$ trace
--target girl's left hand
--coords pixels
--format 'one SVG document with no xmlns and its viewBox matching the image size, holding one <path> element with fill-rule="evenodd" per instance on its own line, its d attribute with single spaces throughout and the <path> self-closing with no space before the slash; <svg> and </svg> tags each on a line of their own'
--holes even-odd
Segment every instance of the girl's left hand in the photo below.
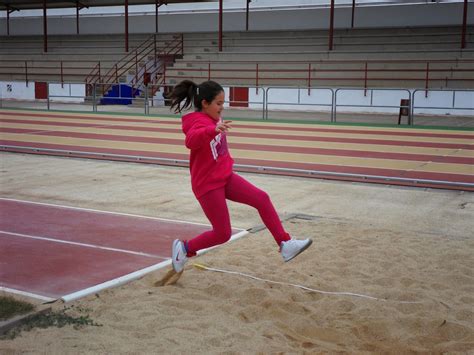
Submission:
<svg viewBox="0 0 474 355">
<path fill-rule="evenodd" d="M 232 121 L 222 121 L 216 125 L 216 132 L 218 133 L 227 132 L 231 127 L 231 125 Z"/>
</svg>

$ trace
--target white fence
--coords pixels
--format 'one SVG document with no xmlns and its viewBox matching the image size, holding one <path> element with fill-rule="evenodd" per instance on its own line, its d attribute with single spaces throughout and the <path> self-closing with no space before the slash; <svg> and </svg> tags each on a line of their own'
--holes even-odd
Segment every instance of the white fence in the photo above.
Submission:
<svg viewBox="0 0 474 355">
<path fill-rule="evenodd" d="M 243 102 L 246 110 L 254 110 L 261 119 L 268 118 L 268 113 L 278 111 L 305 112 L 325 112 L 329 114 L 331 122 L 336 122 L 338 113 L 371 114 L 388 114 L 397 115 L 402 107 L 401 100 L 411 100 L 410 111 L 412 118 L 418 115 L 449 116 L 461 116 L 474 120 L 474 90 L 437 89 L 429 90 L 422 89 L 378 88 L 326 88 L 270 87 L 245 87 L 248 91 L 248 100 Z M 92 110 L 97 111 L 101 96 L 97 95 L 86 97 L 86 88 L 84 84 L 73 84 L 47 83 L 47 94 L 48 110 L 50 102 L 86 104 L 92 105 Z M 5 102 L 24 101 L 35 101 L 35 83 L 13 82 L 2 81 L 0 85 L 0 100 Z M 162 91 L 157 91 L 153 98 L 145 90 L 145 95 L 138 98 L 131 98 L 134 102 L 136 107 L 142 105 L 144 114 L 149 114 L 149 106 L 164 106 Z M 231 107 L 230 88 L 225 86 L 226 107 Z M 232 100 L 234 104 L 240 102 Z"/>
</svg>

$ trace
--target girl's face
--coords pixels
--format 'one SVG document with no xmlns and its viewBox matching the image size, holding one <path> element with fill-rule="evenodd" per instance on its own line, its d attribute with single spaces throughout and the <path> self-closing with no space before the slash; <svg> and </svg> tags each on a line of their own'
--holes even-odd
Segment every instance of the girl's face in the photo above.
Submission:
<svg viewBox="0 0 474 355">
<path fill-rule="evenodd" d="M 207 114 L 216 121 L 217 121 L 221 118 L 221 114 L 224 109 L 224 104 L 225 98 L 224 93 L 222 90 L 210 103 L 205 100 L 202 101 L 202 112 L 206 113 Z"/>
</svg>

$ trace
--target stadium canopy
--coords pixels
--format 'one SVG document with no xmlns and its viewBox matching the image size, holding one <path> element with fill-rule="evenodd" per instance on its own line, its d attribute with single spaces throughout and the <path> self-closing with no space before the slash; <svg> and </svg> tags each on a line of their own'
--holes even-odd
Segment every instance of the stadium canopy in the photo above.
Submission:
<svg viewBox="0 0 474 355">
<path fill-rule="evenodd" d="M 78 6 L 82 8 L 114 6 L 123 6 L 126 1 L 122 0 L 73 0 L 69 1 L 61 0 L 4 0 L 0 2 L 0 10 L 27 10 L 42 9 L 45 2 L 48 9 L 67 8 L 74 8 Z M 149 0 L 128 0 L 128 5 L 131 6 L 137 5 L 164 4 L 188 3 L 203 2 L 211 2 L 214 0 L 169 0 L 165 1 Z"/>
<path fill-rule="evenodd" d="M 219 16 L 218 33 L 219 51 L 222 51 L 223 17 L 223 0 L 73 0 L 69 1 L 63 0 L 0 0 L 0 11 L 7 11 L 7 35 L 9 35 L 9 14 L 15 11 L 43 9 L 43 19 L 44 51 L 47 52 L 47 9 L 70 8 L 76 8 L 76 20 L 77 34 L 79 34 L 79 11 L 84 8 L 95 7 L 120 6 L 124 6 L 125 11 L 125 51 L 129 52 L 128 43 L 128 7 L 136 5 L 149 5 L 156 4 L 155 11 L 156 34 L 158 31 L 158 10 L 161 5 L 189 3 L 219 2 Z M 333 49 L 334 16 L 335 0 L 328 0 L 330 7 L 330 16 L 329 20 L 330 24 L 329 33 L 329 50 Z M 465 44 L 468 0 L 459 0 L 464 2 L 462 30 L 461 48 L 465 48 Z M 242 0 L 246 5 L 246 28 L 248 31 L 249 5 L 252 0 Z M 352 0 L 352 28 L 354 21 L 354 16 L 356 0 Z"/>
<path fill-rule="evenodd" d="M 118 6 L 124 6 L 125 10 L 125 51 L 129 52 L 128 39 L 129 32 L 128 29 L 128 7 L 136 5 L 150 5 L 155 4 L 156 8 L 155 12 L 156 20 L 156 32 L 158 32 L 158 8 L 162 5 L 186 3 L 215 2 L 219 1 L 219 49 L 222 50 L 222 34 L 223 0 L 74 0 L 70 1 L 60 0 L 0 0 L 0 11 L 7 11 L 7 35 L 9 35 L 9 14 L 15 11 L 28 10 L 43 10 L 43 24 L 44 46 L 44 52 L 48 52 L 47 37 L 47 9 L 72 8 L 76 8 L 76 20 L 77 34 L 79 34 L 79 11 L 84 8 L 95 7 Z M 249 4 L 251 0 L 245 0 L 247 3 L 247 24 L 248 18 Z"/>
</svg>

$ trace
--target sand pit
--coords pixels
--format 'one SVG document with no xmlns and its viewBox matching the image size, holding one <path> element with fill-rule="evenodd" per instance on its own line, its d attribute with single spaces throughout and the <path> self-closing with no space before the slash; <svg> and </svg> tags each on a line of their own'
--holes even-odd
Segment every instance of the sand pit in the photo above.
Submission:
<svg viewBox="0 0 474 355">
<path fill-rule="evenodd" d="M 1 342 L 0 349 L 20 349 L 24 351 L 46 350 L 50 353 L 84 352 L 89 353 L 157 353 L 180 352 L 188 353 L 341 351 L 356 352 L 365 351 L 402 353 L 410 351 L 467 352 L 474 348 L 472 264 L 474 243 L 471 239 L 449 239 L 433 235 L 401 235 L 396 231 L 369 228 L 346 221 L 325 219 L 311 221 L 293 220 L 286 223 L 288 229 L 294 233 L 310 235 L 315 239 L 314 245 L 292 262 L 283 263 L 267 231 L 256 233 L 200 257 L 195 260 L 212 266 L 274 280 L 299 284 L 327 291 L 344 291 L 360 293 L 387 300 L 379 301 L 349 296 L 323 295 L 282 285 L 275 285 L 239 276 L 200 270 L 192 267 L 192 261 L 176 284 L 156 288 L 153 284 L 168 271 L 156 272 L 135 283 L 78 301 L 75 307 L 90 310 L 90 317 L 104 326 L 100 328 L 87 327 L 77 331 L 71 328 L 34 330 L 15 340 Z"/>
<path fill-rule="evenodd" d="M 283 223 L 291 234 L 313 238 L 313 246 L 290 262 L 284 263 L 270 234 L 264 229 L 191 260 L 176 284 L 155 287 L 155 283 L 164 277 L 169 269 L 154 272 L 135 282 L 75 301 L 70 312 L 76 315 L 87 314 L 102 327 L 87 326 L 77 330 L 72 327 L 37 329 L 23 333 L 15 340 L 0 340 L 0 353 L 90 354 L 223 353 L 269 353 L 366 352 L 398 354 L 412 352 L 449 353 L 474 351 L 474 239 L 472 235 L 474 195 L 452 192 L 397 188 L 248 175 L 249 179 L 270 193 L 278 209 L 283 213 L 306 213 L 315 219 L 289 219 Z M 60 160 L 60 164 L 76 165 L 57 174 L 56 180 L 49 191 L 40 180 L 45 171 L 54 171 L 55 159 L 35 157 L 30 163 L 31 174 L 5 180 L 3 195 L 60 202 L 58 196 L 69 201 L 76 199 L 78 205 L 145 214 L 171 216 L 189 210 L 189 220 L 205 221 L 190 193 L 179 194 L 177 184 L 159 187 L 167 178 L 182 184 L 187 178 L 187 172 L 138 165 L 93 163 L 84 161 Z M 277 285 L 236 275 L 200 270 L 192 266 L 193 261 L 213 267 L 239 272 L 266 279 L 302 285 L 319 290 L 356 293 L 384 299 L 380 301 L 344 295 L 325 295 L 285 285 Z M 234 223 L 237 227 L 251 227 L 260 221 L 251 209 L 231 204 Z M 102 176 L 107 178 L 114 193 L 103 191 L 90 169 L 97 169 Z M 156 198 L 150 191 L 166 201 L 174 194 L 177 206 L 146 203 L 148 198 Z M 77 199 L 77 189 L 69 188 L 74 178 L 81 179 L 81 189 L 87 190 L 88 199 Z M 136 173 L 137 188 L 131 190 L 129 182 Z M 15 162 L 8 160 L 4 169 L 8 171 Z M 53 308 L 60 309 L 65 305 L 54 303 Z M 24 166 L 25 158 L 14 158 Z"/>
</svg>

